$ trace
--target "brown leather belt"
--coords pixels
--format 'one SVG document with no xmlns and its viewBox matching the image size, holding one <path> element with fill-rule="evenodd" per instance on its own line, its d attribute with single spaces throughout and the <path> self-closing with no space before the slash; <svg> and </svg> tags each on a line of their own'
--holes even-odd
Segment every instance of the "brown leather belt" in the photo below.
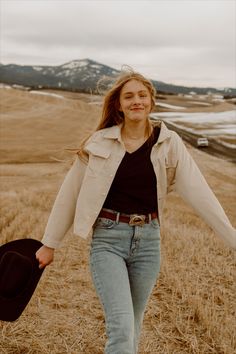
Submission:
<svg viewBox="0 0 236 354">
<path fill-rule="evenodd" d="M 107 218 L 112 220 L 127 223 L 132 226 L 141 226 L 146 223 L 149 223 L 150 221 L 151 220 L 157 218 L 158 216 L 157 212 L 153 212 L 146 215 L 134 214 L 129 215 L 121 213 L 109 211 L 102 209 L 99 215 L 99 217 Z"/>
</svg>

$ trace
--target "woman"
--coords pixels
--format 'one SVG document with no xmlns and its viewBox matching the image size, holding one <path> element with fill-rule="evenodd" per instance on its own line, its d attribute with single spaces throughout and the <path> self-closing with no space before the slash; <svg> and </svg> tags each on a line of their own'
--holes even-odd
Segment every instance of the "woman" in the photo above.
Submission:
<svg viewBox="0 0 236 354">
<path fill-rule="evenodd" d="M 162 224 L 164 200 L 168 192 L 174 188 L 223 239 L 236 249 L 236 234 L 221 206 L 203 177 L 179 136 L 174 132 L 167 129 L 163 122 L 151 123 L 148 116 L 155 104 L 155 90 L 150 81 L 134 71 L 121 75 L 105 97 L 102 118 L 98 128 L 82 146 L 74 163 L 67 175 L 58 194 L 51 213 L 42 242 L 44 245 L 35 253 L 41 268 L 52 262 L 54 251 L 60 244 L 66 232 L 74 221 L 74 233 L 86 239 L 92 228 L 92 237 L 90 257 L 90 266 L 95 287 L 105 313 L 107 336 L 108 338 L 105 349 L 106 354 L 133 354 L 138 352 L 138 343 L 146 304 L 157 279 L 160 267 L 160 228 Z"/>
</svg>

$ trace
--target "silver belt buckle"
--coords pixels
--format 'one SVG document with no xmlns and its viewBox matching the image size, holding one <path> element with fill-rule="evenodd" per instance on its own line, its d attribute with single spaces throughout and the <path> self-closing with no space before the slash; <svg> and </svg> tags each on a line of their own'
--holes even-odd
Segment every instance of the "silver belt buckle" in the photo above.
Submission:
<svg viewBox="0 0 236 354">
<path fill-rule="evenodd" d="M 142 215 L 134 214 L 130 216 L 130 218 L 129 225 L 132 226 L 143 226 L 145 224 L 145 220 L 146 216 L 144 215 Z"/>
</svg>

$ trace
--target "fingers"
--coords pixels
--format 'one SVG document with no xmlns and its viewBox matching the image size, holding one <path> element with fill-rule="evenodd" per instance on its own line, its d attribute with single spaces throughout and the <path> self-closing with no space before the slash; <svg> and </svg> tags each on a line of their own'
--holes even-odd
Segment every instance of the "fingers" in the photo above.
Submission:
<svg viewBox="0 0 236 354">
<path fill-rule="evenodd" d="M 54 249 L 50 248 L 46 246 L 42 246 L 36 253 L 35 255 L 37 260 L 38 260 L 39 264 L 39 268 L 41 269 L 45 267 L 51 263 L 52 263 L 54 255 Z"/>
<path fill-rule="evenodd" d="M 38 260 L 39 264 L 39 269 L 42 269 L 44 266 L 40 259 L 39 252 L 37 251 L 35 255 L 37 260 Z"/>
<path fill-rule="evenodd" d="M 41 252 L 36 252 L 36 259 L 38 260 L 39 264 L 39 269 L 42 269 L 51 263 L 53 259 L 51 258 L 53 257 L 48 257 L 47 255 L 43 254 L 39 253 Z"/>
<path fill-rule="evenodd" d="M 52 262 L 52 259 L 48 260 L 48 259 L 41 258 L 36 256 L 37 261 L 38 259 L 39 265 L 39 269 L 42 269 L 48 265 Z"/>
<path fill-rule="evenodd" d="M 39 269 L 43 269 L 44 268 L 52 262 L 53 261 L 50 261 L 46 262 L 38 259 L 39 263 Z"/>
<path fill-rule="evenodd" d="M 39 263 L 39 269 L 43 269 L 43 268 L 47 266 L 41 263 Z"/>
<path fill-rule="evenodd" d="M 36 259 L 38 260 L 39 264 L 39 269 L 44 269 L 42 268 L 46 267 L 47 264 L 40 259 L 41 258 L 37 256 L 37 252 L 36 255 Z"/>
</svg>

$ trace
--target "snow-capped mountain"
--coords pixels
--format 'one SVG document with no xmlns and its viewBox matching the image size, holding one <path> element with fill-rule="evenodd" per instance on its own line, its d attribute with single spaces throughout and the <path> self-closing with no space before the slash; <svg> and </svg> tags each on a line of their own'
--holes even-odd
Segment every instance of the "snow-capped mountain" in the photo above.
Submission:
<svg viewBox="0 0 236 354">
<path fill-rule="evenodd" d="M 85 91 L 92 91 L 96 90 L 96 85 L 99 79 L 105 76 L 111 77 L 117 75 L 118 71 L 89 59 L 82 60 L 76 60 L 57 66 L 26 66 L 10 64 L 0 66 L 0 81 L 9 84 L 16 84 L 33 87 L 61 88 L 61 89 Z"/>
<path fill-rule="evenodd" d="M 72 83 L 77 81 L 78 79 L 83 82 L 85 82 L 90 79 L 105 76 L 113 76 L 118 74 L 118 71 L 107 66 L 98 63 L 89 59 L 83 60 L 77 60 L 71 61 L 62 65 L 53 67 L 51 66 L 47 67 L 43 66 L 33 66 L 33 69 L 39 72 L 43 75 L 53 75 L 57 78 L 59 83 L 66 78 L 66 80 Z"/>
<path fill-rule="evenodd" d="M 104 77 L 108 77 L 112 78 L 118 75 L 119 71 L 106 65 L 104 65 L 90 59 L 85 59 L 81 60 L 74 60 L 58 66 L 41 66 L 37 65 L 33 66 L 27 66 L 11 64 L 6 65 L 0 64 L 0 82 L 8 84 L 16 84 L 36 88 L 44 87 L 86 92 L 95 92 L 97 88 L 97 84 L 100 79 Z M 152 80 L 154 85 L 158 91 L 173 93 L 182 93 L 186 94 L 192 92 L 200 94 L 211 93 L 217 93 L 230 96 L 236 96 L 236 88 L 230 88 L 222 89 L 210 88 L 188 87 L 169 84 L 159 81 Z"/>
</svg>

